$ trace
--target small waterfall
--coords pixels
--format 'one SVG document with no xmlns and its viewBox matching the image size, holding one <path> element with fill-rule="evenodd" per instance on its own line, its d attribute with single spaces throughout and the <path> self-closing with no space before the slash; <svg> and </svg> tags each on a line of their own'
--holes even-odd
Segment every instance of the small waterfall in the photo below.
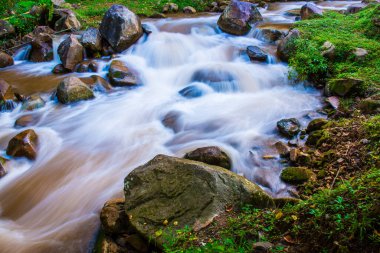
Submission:
<svg viewBox="0 0 380 253">
<path fill-rule="evenodd" d="M 29 43 L 28 45 L 24 46 L 19 49 L 14 53 L 13 57 L 15 61 L 23 61 L 28 60 L 29 54 L 32 47 Z"/>
</svg>

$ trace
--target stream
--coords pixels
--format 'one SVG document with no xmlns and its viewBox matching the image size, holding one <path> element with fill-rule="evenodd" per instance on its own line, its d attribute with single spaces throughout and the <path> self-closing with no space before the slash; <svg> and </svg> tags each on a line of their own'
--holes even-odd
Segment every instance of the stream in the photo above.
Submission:
<svg viewBox="0 0 380 253">
<path fill-rule="evenodd" d="M 279 136 L 276 127 L 276 122 L 284 118 L 297 117 L 305 127 L 310 120 L 322 116 L 315 112 L 322 107 L 322 99 L 319 91 L 288 79 L 289 68 L 275 57 L 276 45 L 264 42 L 259 29 L 266 27 L 286 31 L 295 18 L 284 13 L 288 10 L 301 7 L 305 2 L 272 3 L 267 9 L 260 9 L 265 21 L 245 36 L 239 37 L 223 34 L 216 24 L 220 14 L 209 14 L 192 18 L 146 19 L 142 21 L 153 32 L 115 58 L 124 62 L 138 73 L 143 84 L 135 89 L 116 88 L 109 92 L 97 92 L 95 99 L 70 105 L 62 105 L 51 99 L 51 94 L 61 80 L 70 75 L 85 77 L 95 73 L 73 73 L 65 75 L 53 75 L 51 71 L 59 62 L 59 58 L 47 63 L 34 63 L 23 61 L 20 53 L 15 65 L 0 71 L 0 77 L 26 95 L 39 93 L 47 103 L 44 107 L 31 112 L 21 111 L 21 104 L 11 112 L 0 113 L 0 156 L 6 157 L 5 150 L 10 139 L 24 129 L 14 128 L 14 123 L 20 116 L 32 114 L 38 120 L 33 127 L 39 137 L 39 147 L 37 159 L 32 162 L 25 159 L 12 159 L 7 164 L 8 174 L 0 180 L 0 253 L 77 252 L 90 252 L 99 226 L 99 212 L 104 203 L 112 197 L 122 197 L 123 179 L 136 167 L 148 161 L 159 153 L 181 157 L 188 151 L 205 146 L 219 146 L 230 155 L 233 165 L 233 171 L 258 184 L 273 197 L 289 197 L 289 186 L 278 178 L 284 165 L 272 146 L 279 140 L 288 141 Z M 256 45 L 272 54 L 268 63 L 251 63 L 245 52 L 246 47 Z M 192 85 L 200 89 L 204 95 L 191 99 L 182 96 L 177 92 Z M 355 2 L 320 2 L 322 8 L 340 10 Z M 106 58 L 98 60 L 100 68 L 97 74 L 105 78 L 111 61 Z M 176 116 L 175 131 L 164 126 L 162 120 L 169 114 Z M 54 45 L 55 50 L 64 37 L 55 37 Z M 266 155 L 274 155 L 274 159 L 262 159 Z"/>
</svg>

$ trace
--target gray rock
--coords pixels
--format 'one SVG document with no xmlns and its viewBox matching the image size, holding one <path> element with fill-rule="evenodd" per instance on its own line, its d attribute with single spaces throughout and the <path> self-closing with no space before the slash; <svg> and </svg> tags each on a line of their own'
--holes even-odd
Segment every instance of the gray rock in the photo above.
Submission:
<svg viewBox="0 0 380 253">
<path fill-rule="evenodd" d="M 277 50 L 277 54 L 281 60 L 287 62 L 289 59 L 292 53 L 294 52 L 295 48 L 294 44 L 294 40 L 300 37 L 300 33 L 299 30 L 295 29 L 292 30 L 282 39 L 278 45 Z"/>
<path fill-rule="evenodd" d="M 81 38 L 81 42 L 84 47 L 90 52 L 92 53 L 101 51 L 102 47 L 102 40 L 101 35 L 98 29 L 90 27 L 84 32 Z"/>
<path fill-rule="evenodd" d="M 364 61 L 367 55 L 368 55 L 368 51 L 366 49 L 360 48 L 356 48 L 353 52 L 353 53 L 355 56 L 355 60 L 358 61 Z"/>
<path fill-rule="evenodd" d="M 183 157 L 186 159 L 202 162 L 208 164 L 217 166 L 230 170 L 232 169 L 232 165 L 231 160 L 227 154 L 222 150 L 218 147 L 214 146 L 208 146 L 210 147 L 205 147 L 199 148 L 188 153 Z"/>
<path fill-rule="evenodd" d="M 317 6 L 313 3 L 309 2 L 302 6 L 300 13 L 302 21 L 303 20 L 310 19 L 316 16 L 322 16 L 323 14 L 323 10 Z"/>
<path fill-rule="evenodd" d="M 102 36 L 117 52 L 121 52 L 125 50 L 135 43 L 143 34 L 140 18 L 124 6 L 120 5 L 113 5 L 105 14 L 101 23 L 99 30 Z"/>
<path fill-rule="evenodd" d="M 230 34 L 237 35 L 244 35 L 248 33 L 251 29 L 251 25 L 259 21 L 262 21 L 263 19 L 260 13 L 257 8 L 253 4 L 245 2 L 241 2 L 237 0 L 232 0 L 228 6 L 223 12 L 218 21 L 218 25 L 222 31 Z"/>
<path fill-rule="evenodd" d="M 74 35 L 71 35 L 61 43 L 58 48 L 58 54 L 61 60 L 64 67 L 69 70 L 73 71 L 75 67 L 78 63 L 82 62 L 84 57 L 83 52 L 84 48 L 83 47 L 78 40 Z"/>
<path fill-rule="evenodd" d="M 199 162 L 159 155 L 146 164 L 137 168 L 126 177 L 124 190 L 125 194 L 125 210 L 130 219 L 131 226 L 146 239 L 151 239 L 158 247 L 162 247 L 162 237 L 154 235 L 164 227 L 163 223 L 166 219 L 170 225 L 177 221 L 179 229 L 187 225 L 196 231 L 210 224 L 217 215 L 225 211 L 227 206 L 239 207 L 245 204 L 250 204 L 256 208 L 274 207 L 274 200 L 256 185 L 246 179 L 220 167 L 208 165 Z"/>
<path fill-rule="evenodd" d="M 84 83 L 78 78 L 74 77 L 69 77 L 67 78 L 66 78 L 58 85 L 56 94 L 58 101 L 62 103 L 62 104 L 66 104 L 75 102 L 83 100 L 86 100 L 94 98 L 94 94 L 92 90 Z"/>
<path fill-rule="evenodd" d="M 283 119 L 277 122 L 277 127 L 280 133 L 285 136 L 290 138 L 296 135 L 300 132 L 300 128 L 301 126 L 299 121 L 295 118 L 291 118 L 289 119 Z"/>
<path fill-rule="evenodd" d="M 247 53 L 251 61 L 266 62 L 268 59 L 268 54 L 263 51 L 263 50 L 256 46 L 248 46 L 247 49 Z"/>
<path fill-rule="evenodd" d="M 335 56 L 335 50 L 336 48 L 331 42 L 327 41 L 322 45 L 322 51 L 321 55 L 331 60 L 333 60 Z"/>
</svg>

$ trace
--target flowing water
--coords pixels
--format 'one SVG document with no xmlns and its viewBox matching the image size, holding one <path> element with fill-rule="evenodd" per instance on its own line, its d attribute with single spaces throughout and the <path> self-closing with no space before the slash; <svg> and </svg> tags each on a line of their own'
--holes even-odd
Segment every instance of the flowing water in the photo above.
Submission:
<svg viewBox="0 0 380 253">
<path fill-rule="evenodd" d="M 261 41 L 260 34 L 257 29 L 242 38 L 224 34 L 216 26 L 218 16 L 213 14 L 202 17 L 143 21 L 154 32 L 117 57 L 140 74 L 143 85 L 133 89 L 118 88 L 108 93 L 96 93 L 96 99 L 67 106 L 63 106 L 49 99 L 52 91 L 64 76 L 55 76 L 49 73 L 60 59 L 47 63 L 30 63 L 21 60 L 23 56 L 19 51 L 16 65 L 1 71 L 0 76 L 25 94 L 41 93 L 47 103 L 45 107 L 32 112 L 23 112 L 20 105 L 13 112 L 0 113 L 0 155 L 6 156 L 5 151 L 8 141 L 21 130 L 14 127 L 15 120 L 22 115 L 32 114 L 39 120 L 33 128 L 39 136 L 39 147 L 37 160 L 32 162 L 22 159 L 11 160 L 6 166 L 9 172 L 0 182 L 0 252 L 89 252 L 99 224 L 98 213 L 103 204 L 112 197 L 122 196 L 123 180 L 130 171 L 159 154 L 182 156 L 187 152 L 198 147 L 215 145 L 225 149 L 232 159 L 234 171 L 257 183 L 273 196 L 288 196 L 288 187 L 278 179 L 282 168 L 279 158 L 265 161 L 261 156 L 275 154 L 272 145 L 281 138 L 276 131 L 276 122 L 282 118 L 297 117 L 305 125 L 311 118 L 319 116 L 315 112 L 321 105 L 319 91 L 288 81 L 288 67 L 273 56 L 268 64 L 250 62 L 244 51 L 247 46 L 256 45 L 269 52 L 275 53 L 275 46 Z M 274 4 L 266 10 L 260 9 L 266 21 L 259 26 L 286 29 L 295 19 L 283 14 L 287 10 L 300 7 L 303 2 Z M 201 90 L 202 97 L 187 99 L 178 94 L 180 90 L 192 85 Z M 162 120 L 169 113 L 175 120 L 175 131 L 163 125 Z M 98 74 L 105 78 L 110 61 L 105 59 L 99 62 L 101 67 Z M 331 2 L 323 6 L 337 9 L 346 7 L 348 2 Z M 63 38 L 55 39 L 55 48 Z M 88 77 L 89 73 L 75 75 Z"/>
</svg>

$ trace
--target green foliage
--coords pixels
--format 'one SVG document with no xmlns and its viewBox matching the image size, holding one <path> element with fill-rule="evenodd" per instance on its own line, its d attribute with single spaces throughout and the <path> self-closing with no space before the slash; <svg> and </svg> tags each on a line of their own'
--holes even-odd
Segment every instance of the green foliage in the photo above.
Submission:
<svg viewBox="0 0 380 253">
<path fill-rule="evenodd" d="M 374 25 L 374 20 L 379 18 L 380 9 L 380 5 L 371 5 L 355 15 L 344 15 L 331 11 L 325 13 L 323 17 L 315 19 L 301 21 L 295 24 L 295 28 L 300 30 L 302 36 L 294 42 L 296 47 L 294 54 L 290 56 L 290 64 L 302 79 L 308 79 L 317 83 L 325 83 L 331 79 L 352 77 L 364 80 L 363 86 L 359 90 L 363 93 L 369 88 L 380 87 L 380 46 L 379 37 L 380 32 L 379 28 Z M 331 42 L 335 47 L 335 55 L 333 61 L 321 56 L 322 46 L 325 41 Z M 353 52 L 356 48 L 364 48 L 369 52 L 364 61 L 357 61 Z"/>
</svg>

